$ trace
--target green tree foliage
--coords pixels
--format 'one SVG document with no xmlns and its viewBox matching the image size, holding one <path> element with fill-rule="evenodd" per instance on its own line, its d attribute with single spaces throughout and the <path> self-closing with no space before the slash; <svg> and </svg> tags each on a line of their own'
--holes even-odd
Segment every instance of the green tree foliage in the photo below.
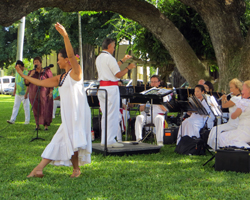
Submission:
<svg viewBox="0 0 250 200">
<path fill-rule="evenodd" d="M 63 38 L 59 36 L 58 32 L 55 30 L 54 25 L 57 22 L 62 23 L 66 28 L 70 38 L 73 48 L 77 49 L 79 46 L 78 17 L 78 13 L 76 12 L 67 13 L 62 11 L 58 8 L 42 8 L 33 12 L 26 16 L 25 32 L 23 57 L 30 59 L 39 56 L 48 55 L 54 50 L 57 52 L 64 47 Z M 103 40 L 114 28 L 109 24 L 104 24 L 113 17 L 114 13 L 110 12 L 81 12 L 82 30 L 82 38 L 83 44 L 90 44 L 94 46 L 101 44 Z M 18 23 L 16 23 L 9 27 L 0 27 L 0 37 L 2 38 L 0 44 L 0 66 L 8 66 L 16 61 L 17 33 Z"/>
<path fill-rule="evenodd" d="M 64 47 L 63 37 L 59 37 L 58 32 L 54 29 L 54 24 L 58 22 L 64 25 L 70 37 L 73 48 L 79 48 L 78 13 L 76 12 L 67 13 L 62 11 L 58 8 L 42 8 L 27 16 L 26 23 L 27 46 L 30 47 L 29 54 L 28 56 L 31 58 L 37 55 L 42 56 L 40 55 L 50 54 L 53 49 L 57 52 Z M 94 46 L 100 44 L 109 32 L 112 31 L 112 26 L 107 25 L 103 26 L 107 20 L 108 20 L 115 14 L 110 12 L 103 12 L 99 13 L 95 12 L 81 12 L 82 32 L 82 38 L 83 44 L 90 44 Z"/>
<path fill-rule="evenodd" d="M 182 33 L 189 42 L 189 43 L 199 57 L 204 57 L 207 59 L 215 59 L 215 56 L 212 44 L 204 23 L 200 16 L 191 8 L 178 1 L 158 1 L 157 5 L 161 12 L 167 16 L 177 27 Z M 153 66 L 159 67 L 163 66 L 165 67 L 171 59 L 171 57 L 166 49 L 158 39 L 148 30 L 137 23 L 129 19 L 125 18 L 120 15 L 118 18 L 109 21 L 116 29 L 117 37 L 119 40 L 126 39 L 130 40 L 132 44 L 129 50 L 133 50 L 133 53 L 139 58 L 145 61 L 150 60 L 154 62 Z M 155 5 L 157 1 L 151 1 L 149 2 Z"/>
<path fill-rule="evenodd" d="M 5 62 L 8 66 L 11 62 L 12 64 L 16 58 L 16 54 L 17 36 L 17 29 L 18 23 L 17 25 L 16 23 L 9 27 L 6 27 L 0 26 L 0 39 L 1 37 L 0 44 L 0 68 L 2 68 L 5 66 Z"/>
</svg>

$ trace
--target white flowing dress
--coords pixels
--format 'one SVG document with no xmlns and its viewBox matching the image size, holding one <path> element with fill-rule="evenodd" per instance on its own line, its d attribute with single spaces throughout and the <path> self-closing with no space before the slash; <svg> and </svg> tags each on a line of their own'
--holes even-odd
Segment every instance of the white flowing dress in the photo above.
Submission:
<svg viewBox="0 0 250 200">
<path fill-rule="evenodd" d="M 250 141 L 250 125 L 249 121 L 250 115 L 250 99 L 241 99 L 240 101 L 236 103 L 236 107 L 241 109 L 242 111 L 241 115 L 239 117 L 239 121 L 237 129 L 229 131 L 223 132 L 220 134 L 219 139 L 219 143 L 220 147 L 233 146 L 240 148 L 243 147 L 250 148 L 250 146 L 246 143 L 249 143 Z"/>
<path fill-rule="evenodd" d="M 76 81 L 71 78 L 69 72 L 64 81 L 62 86 L 59 88 L 61 108 L 61 117 L 62 123 L 49 144 L 47 146 L 40 157 L 52 160 L 51 164 L 57 165 L 72 166 L 71 160 L 70 160 L 75 151 L 78 151 L 78 162 L 80 167 L 85 164 L 91 162 L 92 145 L 91 136 L 91 114 L 90 110 L 84 90 L 83 81 Z"/>
<path fill-rule="evenodd" d="M 204 115 L 200 115 L 195 113 L 192 113 L 190 117 L 184 120 L 179 128 L 177 139 L 177 143 L 175 144 L 178 144 L 181 138 L 181 137 L 186 136 L 186 135 L 191 137 L 196 136 L 194 137 L 200 138 L 200 132 L 199 134 L 200 129 L 204 127 L 205 124 L 208 117 L 209 116 Z M 203 99 L 201 102 L 201 103 L 208 113 L 210 113 L 209 117 L 212 116 L 211 110 L 210 109 L 207 104 L 205 100 Z"/>
<path fill-rule="evenodd" d="M 231 114 L 236 111 L 237 108 L 236 105 L 235 105 L 229 108 L 229 121 L 225 124 L 223 124 L 213 127 L 209 134 L 208 140 L 207 143 L 211 148 L 215 149 L 216 145 L 216 130 L 217 132 L 217 147 L 219 147 L 219 142 L 218 138 L 219 136 L 222 132 L 232 130 L 237 128 L 239 120 L 239 118 L 233 119 L 231 119 Z M 241 96 L 233 96 L 230 100 L 235 104 L 241 99 Z"/>
</svg>

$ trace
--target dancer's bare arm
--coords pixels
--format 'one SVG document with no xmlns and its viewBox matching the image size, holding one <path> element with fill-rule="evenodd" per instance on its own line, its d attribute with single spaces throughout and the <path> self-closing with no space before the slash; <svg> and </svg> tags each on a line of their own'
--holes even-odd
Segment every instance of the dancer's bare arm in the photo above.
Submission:
<svg viewBox="0 0 250 200">
<path fill-rule="evenodd" d="M 67 33 L 65 29 L 60 23 L 56 23 L 55 26 L 56 30 L 63 36 L 66 50 L 68 58 L 72 67 L 72 72 L 70 74 L 71 78 L 77 81 L 78 81 L 82 79 L 82 71 L 80 65 L 78 63 L 74 53 L 73 48 L 71 44 L 70 40 Z"/>
<path fill-rule="evenodd" d="M 22 77 L 26 80 L 27 80 L 31 83 L 38 86 L 49 87 L 57 87 L 59 83 L 60 75 L 55 76 L 44 80 L 40 80 L 23 74 L 22 70 L 18 67 L 20 66 L 16 66 L 16 70 L 20 75 Z"/>
</svg>

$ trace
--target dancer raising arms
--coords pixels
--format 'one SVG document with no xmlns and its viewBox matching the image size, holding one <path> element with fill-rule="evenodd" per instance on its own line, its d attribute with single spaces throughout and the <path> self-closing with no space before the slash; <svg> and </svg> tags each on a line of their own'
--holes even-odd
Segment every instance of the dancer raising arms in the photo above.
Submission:
<svg viewBox="0 0 250 200">
<path fill-rule="evenodd" d="M 61 69 L 65 69 L 66 73 L 44 80 L 39 80 L 23 75 L 21 70 L 17 67 L 16 68 L 19 74 L 33 84 L 46 87 L 55 87 L 59 85 L 59 91 L 61 99 L 61 115 L 62 123 L 51 141 L 47 146 L 41 156 L 43 159 L 32 171 L 27 177 L 43 177 L 43 168 L 50 163 L 54 165 L 63 165 L 68 166 L 73 165 L 73 173 L 70 177 L 78 177 L 80 174 L 80 170 L 79 166 L 91 162 L 92 143 L 91 142 L 91 115 L 83 85 L 82 75 L 82 71 L 75 56 L 67 33 L 65 29 L 61 24 L 57 23 L 55 26 L 56 30 L 63 36 L 66 50 L 60 51 L 58 55 L 58 64 Z"/>
</svg>

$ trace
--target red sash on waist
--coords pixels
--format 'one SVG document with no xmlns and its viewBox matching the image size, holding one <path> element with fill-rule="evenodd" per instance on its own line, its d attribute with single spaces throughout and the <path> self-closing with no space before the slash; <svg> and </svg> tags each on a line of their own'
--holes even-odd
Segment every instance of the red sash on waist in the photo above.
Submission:
<svg viewBox="0 0 250 200">
<path fill-rule="evenodd" d="M 100 84 L 100 86 L 118 86 L 118 81 L 102 81 L 101 79 Z"/>
</svg>

